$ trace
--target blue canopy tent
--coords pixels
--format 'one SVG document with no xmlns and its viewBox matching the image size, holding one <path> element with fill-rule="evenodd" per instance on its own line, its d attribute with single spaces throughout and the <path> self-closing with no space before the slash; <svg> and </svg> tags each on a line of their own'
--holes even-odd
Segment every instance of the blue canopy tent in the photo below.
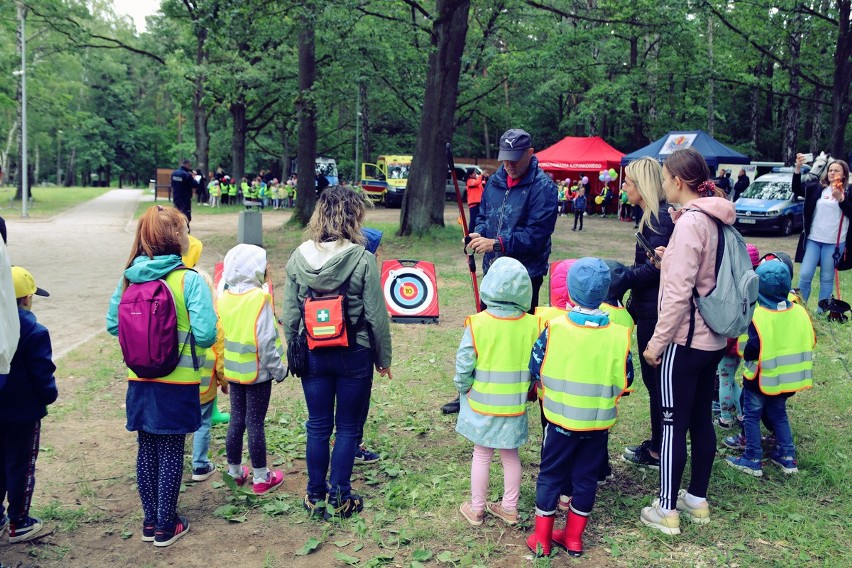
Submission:
<svg viewBox="0 0 852 568">
<path fill-rule="evenodd" d="M 692 147 L 699 151 L 705 159 L 711 172 L 715 172 L 720 164 L 747 164 L 751 162 L 750 158 L 725 146 L 702 130 L 693 130 L 689 131 L 672 131 L 647 146 L 625 155 L 621 160 L 621 165 L 625 166 L 633 160 L 647 156 L 653 157 L 662 162 L 669 154 L 681 148 Z"/>
</svg>

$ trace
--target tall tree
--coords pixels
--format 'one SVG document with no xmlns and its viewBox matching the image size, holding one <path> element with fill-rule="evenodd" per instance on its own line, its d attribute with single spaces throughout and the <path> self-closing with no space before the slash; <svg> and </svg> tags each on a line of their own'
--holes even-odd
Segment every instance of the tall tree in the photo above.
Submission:
<svg viewBox="0 0 852 568">
<path fill-rule="evenodd" d="M 447 173 L 445 146 L 452 138 L 462 56 L 468 27 L 469 0 L 437 0 L 431 35 L 431 49 L 420 123 L 412 166 L 400 216 L 400 235 L 422 234 L 433 226 L 443 226 L 444 192 Z"/>
<path fill-rule="evenodd" d="M 300 30 L 298 41 L 299 66 L 297 112 L 299 122 L 298 131 L 298 175 L 296 208 L 290 222 L 305 226 L 310 219 L 316 200 L 315 181 L 314 177 L 317 136 L 315 95 L 313 91 L 316 74 L 315 49 L 315 35 L 316 3 L 309 1 L 303 5 L 300 17 Z"/>
</svg>

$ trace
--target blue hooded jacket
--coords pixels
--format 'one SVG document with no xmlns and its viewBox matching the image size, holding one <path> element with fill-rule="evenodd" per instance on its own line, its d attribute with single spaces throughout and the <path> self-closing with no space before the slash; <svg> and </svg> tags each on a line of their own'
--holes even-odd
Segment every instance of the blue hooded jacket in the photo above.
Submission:
<svg viewBox="0 0 852 568">
<path fill-rule="evenodd" d="M 490 179 L 483 192 L 478 214 L 472 231 L 484 237 L 502 240 L 503 253 L 485 253 L 483 261 L 483 270 L 486 274 L 492 262 L 500 256 L 508 256 L 521 261 L 532 279 L 547 274 L 549 257 L 551 250 L 551 236 L 556 224 L 558 201 L 558 190 L 556 185 L 538 166 L 538 159 L 533 156 L 527 170 L 517 185 L 509 189 L 507 185 L 507 173 L 502 165 Z"/>
</svg>

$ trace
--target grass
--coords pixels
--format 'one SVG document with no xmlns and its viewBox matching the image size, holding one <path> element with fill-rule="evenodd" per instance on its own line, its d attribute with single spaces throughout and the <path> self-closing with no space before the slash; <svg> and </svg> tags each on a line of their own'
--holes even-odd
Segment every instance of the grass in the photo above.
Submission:
<svg viewBox="0 0 852 568">
<path fill-rule="evenodd" d="M 72 187 L 45 187 L 33 186 L 31 200 L 28 207 L 28 217 L 36 219 L 43 219 L 52 217 L 86 201 L 90 200 L 107 192 L 112 188 Z M 0 190 L 0 214 L 8 218 L 21 213 L 22 203 L 20 199 L 14 201 L 15 191 L 15 186 L 2 186 Z"/>
<path fill-rule="evenodd" d="M 469 496 L 471 443 L 454 433 L 455 417 L 441 416 L 437 407 L 454 396 L 451 377 L 464 318 L 473 308 L 469 274 L 459 244 L 459 228 L 447 227 L 420 238 L 396 238 L 394 223 L 367 223 L 385 232 L 380 258 L 421 258 L 437 265 L 441 325 L 393 325 L 394 381 L 376 378 L 364 440 L 383 457 L 376 466 L 355 468 L 353 487 L 366 497 L 365 512 L 358 518 L 332 524 L 308 520 L 298 491 L 259 498 L 224 481 L 213 481 L 217 490 L 227 492 L 226 504 L 211 506 L 207 514 L 228 519 L 234 526 L 250 520 L 274 519 L 276 529 L 307 525 L 312 535 L 295 554 L 308 556 L 318 550 L 332 550 L 337 565 L 378 566 L 566 566 L 576 562 L 561 554 L 549 559 L 523 560 L 528 554 L 523 542 L 531 527 L 541 430 L 537 405 L 529 405 L 530 441 L 520 451 L 524 472 L 520 503 L 524 521 L 516 530 L 489 519 L 483 527 L 472 529 L 460 517 L 457 506 Z M 744 475 L 720 463 L 726 454 L 722 449 L 714 467 L 710 491 L 712 523 L 703 527 L 684 524 L 682 536 L 671 538 L 643 527 L 638 520 L 640 509 L 651 502 L 657 488 L 657 474 L 633 468 L 618 459 L 623 446 L 641 441 L 648 432 L 648 395 L 637 374 L 634 393 L 621 401 L 619 421 L 611 431 L 610 456 L 616 478 L 598 491 L 598 499 L 586 534 L 587 566 L 851 566 L 852 470 L 852 431 L 848 418 L 852 400 L 848 353 L 852 340 L 852 325 L 839 326 L 816 321 L 818 340 L 815 356 L 815 388 L 792 397 L 788 407 L 799 456 L 800 475 L 787 477 L 768 465 L 761 480 Z M 70 423 L 106 401 L 100 394 L 112 378 L 124 376 L 116 342 L 101 335 L 62 360 L 59 371 L 90 378 L 75 399 L 52 411 L 47 420 Z M 274 388 L 266 428 L 268 450 L 275 467 L 303 469 L 306 409 L 298 379 L 290 378 Z M 586 232 L 574 235 L 561 224 L 554 238 L 553 261 L 593 252 L 627 262 L 632 259 L 631 224 L 589 219 Z M 275 283 L 283 283 L 283 266 L 292 249 L 302 240 L 301 232 L 285 228 L 265 232 L 264 239 Z M 205 249 L 223 256 L 233 242 L 232 234 L 205 237 Z M 224 428 L 214 428 L 211 449 L 218 463 L 224 463 Z M 488 500 L 498 500 L 503 489 L 499 460 L 495 460 Z M 762 250 L 791 250 L 794 239 L 746 239 L 759 241 Z M 266 551 L 263 566 L 288 565 L 287 556 Z M 71 531 L 79 520 L 75 511 L 60 511 L 55 514 Z M 842 274 L 843 295 L 852 298 L 852 274 Z M 231 526 L 232 534 L 238 535 L 241 527 Z"/>
</svg>

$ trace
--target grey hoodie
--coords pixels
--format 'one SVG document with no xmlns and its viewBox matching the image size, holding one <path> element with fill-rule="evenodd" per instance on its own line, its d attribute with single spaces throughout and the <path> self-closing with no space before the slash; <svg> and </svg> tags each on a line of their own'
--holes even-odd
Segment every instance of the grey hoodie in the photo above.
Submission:
<svg viewBox="0 0 852 568">
<path fill-rule="evenodd" d="M 381 287 L 378 267 L 375 257 L 361 246 L 348 241 L 340 241 L 332 243 L 317 243 L 313 241 L 305 241 L 293 252 L 285 267 L 287 275 L 283 304 L 283 321 L 287 339 L 302 332 L 304 325 L 300 309 L 311 288 L 317 292 L 337 291 L 347 279 L 351 277 L 346 295 L 350 324 L 355 326 L 363 315 L 364 324 L 357 332 L 356 341 L 358 345 L 372 348 L 375 355 L 375 363 L 384 369 L 391 365 L 392 355 L 391 336 L 387 309 Z"/>
</svg>

